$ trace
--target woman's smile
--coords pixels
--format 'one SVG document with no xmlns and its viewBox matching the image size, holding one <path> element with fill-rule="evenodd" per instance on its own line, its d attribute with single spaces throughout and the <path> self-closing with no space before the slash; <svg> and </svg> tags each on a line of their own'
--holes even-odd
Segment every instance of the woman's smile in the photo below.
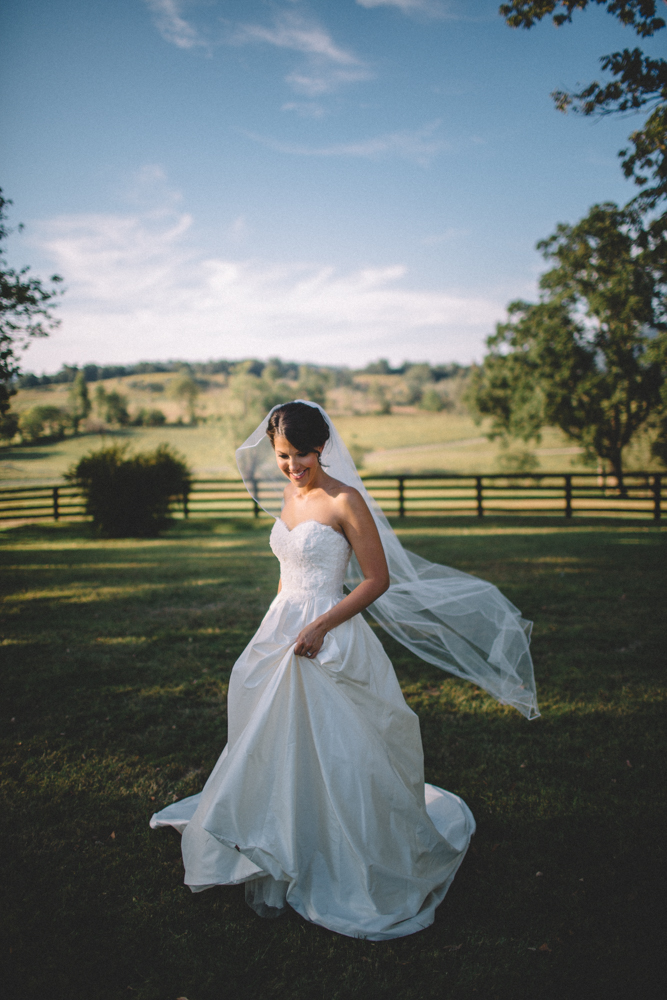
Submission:
<svg viewBox="0 0 667 1000">
<path fill-rule="evenodd" d="M 294 447 L 287 439 L 277 434 L 274 440 L 274 446 L 277 463 L 282 472 L 287 476 L 294 485 L 303 488 L 307 486 L 313 487 L 316 483 L 320 469 L 318 450 L 303 452 Z"/>
</svg>

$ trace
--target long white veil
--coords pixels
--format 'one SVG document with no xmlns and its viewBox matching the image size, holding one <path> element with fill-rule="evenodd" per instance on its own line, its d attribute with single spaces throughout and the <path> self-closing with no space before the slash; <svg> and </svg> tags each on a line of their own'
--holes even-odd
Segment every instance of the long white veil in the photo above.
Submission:
<svg viewBox="0 0 667 1000">
<path fill-rule="evenodd" d="M 333 423 L 324 410 L 312 401 L 300 400 L 319 409 L 330 429 L 330 437 L 322 453 L 322 464 L 332 477 L 358 490 L 364 498 L 375 520 L 385 552 L 391 580 L 390 588 L 367 609 L 388 633 L 424 660 L 483 688 L 501 702 L 510 704 L 530 720 L 539 716 L 533 668 L 529 647 L 532 626 L 495 586 L 474 576 L 440 564 L 436 564 L 404 549 L 379 505 L 368 493 L 349 453 Z M 237 464 L 247 489 L 258 505 L 273 517 L 280 517 L 285 479 L 276 464 L 273 448 L 265 430 L 274 407 L 236 452 Z M 364 578 L 353 554 L 345 583 L 352 590 Z"/>
</svg>

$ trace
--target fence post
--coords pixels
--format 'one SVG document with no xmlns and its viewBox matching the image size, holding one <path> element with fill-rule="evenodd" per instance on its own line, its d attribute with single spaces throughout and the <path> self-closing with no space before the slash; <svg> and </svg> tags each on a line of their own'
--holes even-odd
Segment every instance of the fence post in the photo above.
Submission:
<svg viewBox="0 0 667 1000">
<path fill-rule="evenodd" d="M 572 518 L 572 475 L 564 475 L 565 487 L 565 518 Z"/>
<path fill-rule="evenodd" d="M 253 502 L 253 514 L 254 518 L 259 518 L 260 514 L 260 507 L 255 497 L 259 495 L 259 484 L 257 480 L 253 476 L 251 479 L 251 484 L 252 490 L 251 494 Z"/>
<path fill-rule="evenodd" d="M 477 511 L 477 515 L 480 519 L 484 514 L 483 503 L 482 480 L 481 475 L 476 477 L 476 489 Z"/>
<path fill-rule="evenodd" d="M 403 518 L 405 515 L 405 508 L 404 485 L 405 477 L 399 475 L 398 479 L 399 495 L 399 518 Z"/>
<path fill-rule="evenodd" d="M 52 493 L 53 513 L 53 517 L 54 521 L 59 521 L 59 489 L 57 486 L 53 488 Z"/>
<path fill-rule="evenodd" d="M 656 474 L 653 478 L 653 494 L 654 500 L 653 519 L 658 522 L 661 518 L 661 480 L 662 478 L 660 474 Z"/>
<path fill-rule="evenodd" d="M 184 519 L 188 519 L 189 515 L 188 502 L 189 494 L 187 490 L 183 492 L 182 502 Z"/>
</svg>

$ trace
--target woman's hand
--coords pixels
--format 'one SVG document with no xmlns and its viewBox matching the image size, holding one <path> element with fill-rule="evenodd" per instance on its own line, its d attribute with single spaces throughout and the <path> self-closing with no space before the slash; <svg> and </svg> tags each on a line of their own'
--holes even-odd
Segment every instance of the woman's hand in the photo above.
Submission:
<svg viewBox="0 0 667 1000">
<path fill-rule="evenodd" d="M 296 655 L 306 657 L 310 659 L 316 657 L 322 646 L 327 630 L 323 625 L 317 622 L 312 622 L 303 629 L 299 634 L 297 638 L 294 651 Z"/>
</svg>

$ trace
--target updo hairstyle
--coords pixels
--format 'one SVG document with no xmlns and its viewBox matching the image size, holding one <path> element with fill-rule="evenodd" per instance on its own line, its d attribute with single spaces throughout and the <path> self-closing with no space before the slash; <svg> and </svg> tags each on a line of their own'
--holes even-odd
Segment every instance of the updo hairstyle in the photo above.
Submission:
<svg viewBox="0 0 667 1000">
<path fill-rule="evenodd" d="M 276 409 L 270 416 L 266 433 L 275 449 L 275 439 L 277 435 L 286 438 L 288 442 L 302 454 L 307 454 L 323 447 L 330 436 L 330 431 L 327 423 L 318 408 L 301 402 L 289 402 Z"/>
</svg>

